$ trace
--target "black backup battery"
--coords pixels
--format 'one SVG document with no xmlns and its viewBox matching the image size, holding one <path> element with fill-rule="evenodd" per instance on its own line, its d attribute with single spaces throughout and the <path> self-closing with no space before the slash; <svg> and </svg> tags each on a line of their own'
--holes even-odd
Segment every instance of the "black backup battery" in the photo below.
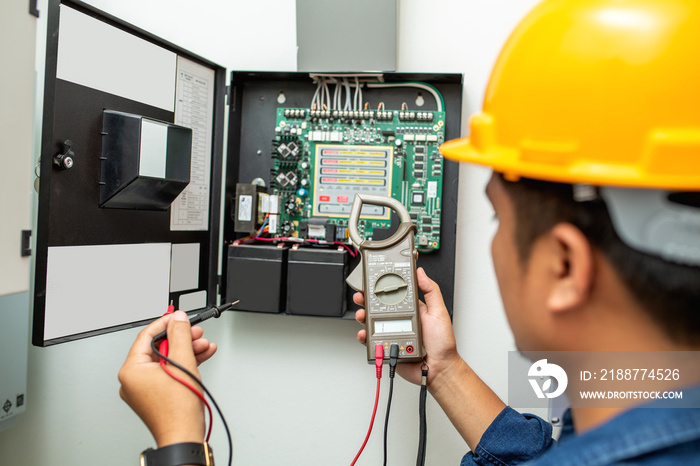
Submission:
<svg viewBox="0 0 700 466">
<path fill-rule="evenodd" d="M 301 248 L 289 250 L 287 262 L 287 284 L 286 313 L 300 315 L 339 317 L 345 313 L 346 307 L 345 278 L 347 274 L 347 255 L 344 251 L 324 249 Z"/>
<path fill-rule="evenodd" d="M 236 246 L 229 246 L 227 262 L 227 275 L 226 302 L 241 301 L 236 307 L 240 310 L 270 313 L 279 313 L 284 311 L 285 295 L 284 297 L 287 252 L 288 248 L 279 248 L 275 246 L 261 246 L 240 245 Z"/>
</svg>

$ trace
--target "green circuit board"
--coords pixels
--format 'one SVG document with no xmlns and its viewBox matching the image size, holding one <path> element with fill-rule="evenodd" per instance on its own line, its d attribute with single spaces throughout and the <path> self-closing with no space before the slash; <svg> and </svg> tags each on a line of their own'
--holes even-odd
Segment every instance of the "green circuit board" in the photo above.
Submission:
<svg viewBox="0 0 700 466">
<path fill-rule="evenodd" d="M 438 150 L 445 137 L 445 112 L 420 112 L 395 110 L 369 111 L 320 111 L 301 108 L 278 108 L 272 152 L 273 162 L 270 182 L 271 194 L 279 196 L 279 219 L 271 229 L 272 236 L 279 237 L 289 236 L 347 242 L 347 221 L 355 193 L 391 196 L 405 205 L 417 227 L 416 246 L 423 251 L 439 250 L 444 162 Z M 366 239 L 378 240 L 386 237 L 391 221 L 389 208 L 364 205 L 358 228 Z"/>
</svg>

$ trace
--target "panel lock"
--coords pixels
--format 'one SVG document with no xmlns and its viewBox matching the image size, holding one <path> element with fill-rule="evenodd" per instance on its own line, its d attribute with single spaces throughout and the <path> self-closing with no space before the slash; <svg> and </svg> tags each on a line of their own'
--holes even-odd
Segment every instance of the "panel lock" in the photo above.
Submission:
<svg viewBox="0 0 700 466">
<path fill-rule="evenodd" d="M 73 167 L 74 163 L 74 153 L 72 150 L 72 146 L 73 144 L 71 140 L 66 140 L 63 144 L 63 153 L 55 155 L 53 159 L 53 163 L 58 167 L 65 170 Z"/>
</svg>

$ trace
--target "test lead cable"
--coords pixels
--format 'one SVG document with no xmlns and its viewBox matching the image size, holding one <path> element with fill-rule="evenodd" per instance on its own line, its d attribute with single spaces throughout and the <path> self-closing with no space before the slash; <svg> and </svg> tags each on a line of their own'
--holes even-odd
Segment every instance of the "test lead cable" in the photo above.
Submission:
<svg viewBox="0 0 700 466">
<path fill-rule="evenodd" d="M 429 367 L 424 362 L 421 368 L 422 372 L 420 393 L 419 398 L 419 416 L 420 420 L 419 443 L 417 457 L 417 466 L 424 466 L 426 457 L 427 428 L 426 411 L 427 387 L 427 376 Z"/>
<path fill-rule="evenodd" d="M 373 411 L 368 431 L 363 443 L 350 466 L 354 466 L 356 462 L 362 453 L 368 441 L 371 434 L 377 410 L 380 393 L 380 387 L 382 372 L 384 354 L 384 350 L 382 344 L 375 344 L 375 362 L 377 383 L 375 399 Z"/>
<path fill-rule="evenodd" d="M 387 405 L 384 430 L 384 455 L 383 466 L 387 466 L 387 460 L 388 456 L 387 451 L 387 439 L 389 418 L 392 399 L 395 372 L 399 354 L 399 345 L 395 343 L 390 346 L 390 358 L 389 362 L 390 370 L 390 384 Z"/>
</svg>

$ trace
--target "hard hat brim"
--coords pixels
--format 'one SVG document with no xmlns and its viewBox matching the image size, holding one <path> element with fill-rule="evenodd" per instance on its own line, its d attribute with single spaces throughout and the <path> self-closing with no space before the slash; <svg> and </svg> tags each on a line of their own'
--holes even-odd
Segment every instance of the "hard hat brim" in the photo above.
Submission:
<svg viewBox="0 0 700 466">
<path fill-rule="evenodd" d="M 651 173 L 643 167 L 626 164 L 596 163 L 589 160 L 579 160 L 573 153 L 565 163 L 551 163 L 551 154 L 539 154 L 529 157 L 521 150 L 490 144 L 487 150 L 481 150 L 474 145 L 470 137 L 466 137 L 445 142 L 440 147 L 440 151 L 447 159 L 486 166 L 503 175 L 507 179 L 513 181 L 524 178 L 571 184 L 589 184 L 599 186 L 613 186 L 639 188 L 665 189 L 679 191 L 700 191 L 700 175 L 691 172 L 684 176 Z"/>
</svg>

